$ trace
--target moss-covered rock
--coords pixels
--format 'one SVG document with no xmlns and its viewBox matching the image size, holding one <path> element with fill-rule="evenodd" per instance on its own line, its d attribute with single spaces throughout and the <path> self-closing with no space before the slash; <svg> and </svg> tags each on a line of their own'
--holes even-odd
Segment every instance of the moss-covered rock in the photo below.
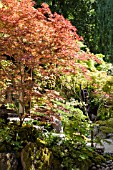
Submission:
<svg viewBox="0 0 113 170">
<path fill-rule="evenodd" d="M 21 154 L 21 160 L 23 168 L 23 170 L 50 170 L 52 166 L 53 168 L 54 166 L 54 170 L 61 170 L 60 165 L 57 160 L 55 161 L 53 157 L 51 150 L 50 152 L 49 150 L 44 144 L 38 141 L 38 144 L 29 142 L 22 151 Z"/>
</svg>

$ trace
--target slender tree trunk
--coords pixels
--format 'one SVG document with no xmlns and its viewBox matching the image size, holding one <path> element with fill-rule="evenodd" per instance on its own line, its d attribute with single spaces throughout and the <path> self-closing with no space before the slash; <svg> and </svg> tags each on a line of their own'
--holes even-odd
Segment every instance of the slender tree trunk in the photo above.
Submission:
<svg viewBox="0 0 113 170">
<path fill-rule="evenodd" d="M 19 114 L 23 115 L 24 113 L 24 108 L 22 104 L 20 103 L 22 102 L 23 104 L 23 93 L 21 91 L 20 96 L 19 100 L 22 101 L 19 103 Z"/>
<path fill-rule="evenodd" d="M 93 138 L 94 134 L 92 129 L 91 131 L 91 147 L 94 147 Z"/>
<path fill-rule="evenodd" d="M 19 111 L 20 123 L 20 127 L 22 125 L 24 118 L 25 107 L 24 100 L 24 93 L 23 84 L 25 80 L 24 79 L 24 66 L 22 66 L 20 71 L 21 81 L 20 79 L 21 83 L 20 82 L 21 86 L 21 88 L 20 86 L 21 90 L 19 96 L 19 102 L 20 100 L 19 105 Z"/>
</svg>

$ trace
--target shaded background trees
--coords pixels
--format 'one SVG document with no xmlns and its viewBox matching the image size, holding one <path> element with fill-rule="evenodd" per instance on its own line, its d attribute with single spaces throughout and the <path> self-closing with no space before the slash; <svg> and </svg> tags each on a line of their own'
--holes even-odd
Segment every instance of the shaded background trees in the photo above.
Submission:
<svg viewBox="0 0 113 170">
<path fill-rule="evenodd" d="M 83 36 L 85 44 L 86 44 L 91 51 L 91 52 L 96 53 L 101 53 L 105 55 L 105 60 L 109 62 L 113 62 L 112 56 L 113 52 L 113 26 L 113 9 L 112 11 L 113 1 L 111 0 L 107 0 L 109 1 L 103 0 L 80 0 L 76 1 L 72 0 L 70 1 L 66 0 L 62 1 L 58 0 L 46 0 L 45 2 L 49 5 L 52 11 L 53 12 L 57 11 L 57 13 L 61 14 L 66 18 L 72 22 L 74 26 L 76 26 L 79 35 Z M 38 8 L 43 1 L 44 0 L 35 0 Z"/>
<path fill-rule="evenodd" d="M 58 0 L 48 0 L 44 1 L 48 4 L 49 4 L 50 8 L 53 13 L 56 12 L 63 15 L 66 18 L 71 21 L 72 24 L 77 27 L 78 33 L 79 35 L 83 36 L 84 39 L 87 46 L 90 48 L 92 47 L 92 51 L 95 51 L 93 50 L 94 44 L 92 43 L 94 43 L 92 38 L 93 38 L 94 31 L 95 21 L 95 14 L 94 7 L 95 9 L 95 4 L 93 0 L 81 0 L 77 1 L 71 0 L 72 1 L 66 0 L 62 1 Z M 39 7 L 43 1 L 44 0 L 37 1 L 39 0 L 35 0 L 36 2 L 36 8 L 37 6 Z"/>
<path fill-rule="evenodd" d="M 112 7 L 113 5 L 113 1 L 111 0 L 105 1 L 107 0 L 100 0 L 102 1 L 96 0 L 96 22 L 97 20 L 96 27 L 96 41 L 97 45 L 96 50 L 100 53 L 102 53 L 106 55 L 106 60 L 112 62 L 113 62 L 112 56 L 113 54 L 113 11 Z"/>
</svg>

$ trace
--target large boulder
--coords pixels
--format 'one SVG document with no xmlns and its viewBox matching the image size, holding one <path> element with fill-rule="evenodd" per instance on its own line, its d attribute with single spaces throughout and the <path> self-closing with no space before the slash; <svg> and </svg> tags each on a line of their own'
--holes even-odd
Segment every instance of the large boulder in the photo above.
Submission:
<svg viewBox="0 0 113 170">
<path fill-rule="evenodd" d="M 39 142 L 38 144 L 29 142 L 22 151 L 21 154 L 21 161 L 23 168 L 23 170 L 48 170 L 52 169 L 57 170 L 61 170 L 60 164 L 57 159 L 56 161 L 55 159 L 54 159 L 51 151 L 49 151 L 49 149 L 44 145 Z"/>
</svg>

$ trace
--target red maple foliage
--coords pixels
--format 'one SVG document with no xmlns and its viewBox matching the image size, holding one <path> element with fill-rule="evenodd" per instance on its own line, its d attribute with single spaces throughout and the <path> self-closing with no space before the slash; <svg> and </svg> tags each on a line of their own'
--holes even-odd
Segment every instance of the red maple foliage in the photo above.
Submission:
<svg viewBox="0 0 113 170">
<path fill-rule="evenodd" d="M 6 80 L 7 78 L 11 82 L 4 91 L 13 91 L 16 99 L 17 97 L 23 108 L 34 93 L 33 89 L 34 83 L 31 75 L 35 69 L 39 71 L 37 72 L 43 76 L 48 76 L 52 74 L 67 73 L 76 73 L 78 68 L 82 70 L 85 74 L 86 70 L 78 61 L 81 60 L 87 60 L 92 59 L 97 60 L 95 56 L 92 54 L 81 51 L 80 48 L 79 41 L 83 39 L 77 35 L 76 28 L 67 20 L 63 16 L 56 13 L 52 14 L 50 10 L 48 5 L 44 3 L 42 4 L 42 8 L 34 9 L 34 2 L 30 0 L 2 0 L 2 7 L 0 7 L 0 62 L 6 61 L 9 57 L 11 61 L 10 65 L 1 71 L 1 79 Z M 39 98 L 42 95 L 39 93 L 36 94 Z"/>
<path fill-rule="evenodd" d="M 3 6 L 0 10 L 0 47 L 0 56 L 5 54 L 13 57 L 16 61 L 21 62 L 28 66 L 33 68 L 35 67 L 39 69 L 40 64 L 47 64 L 48 62 L 48 67 L 54 67 L 57 63 L 57 66 L 63 66 L 68 68 L 70 67 L 73 71 L 77 68 L 76 64 L 78 59 L 82 60 L 86 60 L 94 57 L 94 55 L 84 53 L 80 52 L 80 48 L 78 42 L 81 38 L 77 35 L 75 27 L 71 25 L 71 23 L 62 16 L 56 13 L 52 14 L 47 4 L 42 3 L 42 8 L 35 9 L 33 6 L 35 4 L 30 0 L 22 0 L 20 1 L 16 0 L 10 1 L 12 0 L 2 0 Z"/>
</svg>

